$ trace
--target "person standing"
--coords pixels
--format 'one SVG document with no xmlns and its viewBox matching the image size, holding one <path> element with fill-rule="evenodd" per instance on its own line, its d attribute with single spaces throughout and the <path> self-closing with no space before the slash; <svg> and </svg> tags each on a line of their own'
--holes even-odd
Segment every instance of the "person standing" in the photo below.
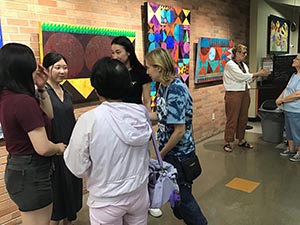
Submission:
<svg viewBox="0 0 300 225">
<path fill-rule="evenodd" d="M 123 99 L 124 102 L 140 104 L 144 104 L 148 111 L 151 112 L 150 86 L 151 78 L 146 74 L 146 70 L 144 66 L 139 62 L 135 53 L 134 46 L 128 38 L 124 36 L 118 36 L 112 40 L 111 45 L 112 54 L 112 58 L 117 59 L 123 63 L 124 63 L 126 67 L 130 73 L 130 88 Z"/>
<path fill-rule="evenodd" d="M 226 152 L 232 152 L 232 148 L 231 144 L 234 140 L 234 135 L 238 140 L 238 146 L 250 149 L 254 147 L 244 139 L 248 120 L 248 111 L 250 104 L 249 83 L 259 76 L 266 76 L 270 74 L 270 70 L 262 69 L 255 73 L 250 73 L 248 67 L 244 61 L 245 61 L 247 54 L 247 47 L 241 44 L 237 44 L 232 50 L 232 59 L 227 62 L 225 66 L 223 79 L 223 83 L 225 91 L 225 107 L 226 121 L 224 137 L 225 143 L 222 149 Z"/>
<path fill-rule="evenodd" d="M 285 127 L 286 137 L 288 141 L 288 148 L 284 151 L 279 154 L 282 156 L 291 156 L 290 161 L 296 162 L 300 162 L 300 54 L 297 54 L 293 61 L 292 66 L 296 68 L 297 72 L 292 75 L 286 87 L 281 94 L 276 100 L 276 104 L 279 106 L 282 105 L 283 107 L 285 118 Z"/>
<path fill-rule="evenodd" d="M 130 88 L 126 96 L 126 97 L 122 99 L 126 102 L 140 104 L 144 104 L 148 111 L 151 112 L 151 104 L 150 89 L 150 85 L 151 79 L 147 73 L 146 75 L 146 70 L 144 66 L 139 62 L 135 53 L 134 47 L 131 41 L 127 37 L 123 36 L 118 36 L 112 40 L 111 45 L 112 54 L 112 58 L 117 59 L 125 64 L 130 73 Z M 162 215 L 162 211 L 157 208 L 149 208 L 149 213 L 154 217 L 159 217 Z"/>
<path fill-rule="evenodd" d="M 52 104 L 54 116 L 52 120 L 52 133 L 51 140 L 55 143 L 62 142 L 67 145 L 68 145 L 72 132 L 76 122 L 73 107 L 71 94 L 60 84 L 68 75 L 68 68 L 66 58 L 58 53 L 50 52 L 43 58 L 43 66 L 47 69 L 49 76 L 46 86 L 46 89 L 50 97 Z M 50 225 L 58 225 L 60 220 L 63 220 L 63 225 L 72 225 L 72 221 L 76 220 L 77 216 L 76 213 L 82 208 L 82 179 L 78 178 L 72 174 L 66 166 L 62 155 L 53 156 L 54 168 L 52 176 L 52 184 L 54 197 L 53 206 L 53 210 Z"/>
<path fill-rule="evenodd" d="M 108 56 L 97 61 L 93 67 L 91 75 L 91 84 L 95 88 L 101 104 L 95 108 L 81 115 L 78 120 L 75 126 L 68 146 L 64 155 L 64 158 L 67 166 L 77 177 L 87 177 L 87 188 L 89 192 L 87 203 L 89 210 L 91 225 L 108 224 L 120 225 L 124 224 L 147 225 L 149 201 L 148 187 L 149 152 L 149 141 L 152 131 L 151 125 L 147 121 L 144 107 L 136 104 L 123 102 L 122 98 L 127 92 L 130 84 L 130 80 L 128 70 L 123 63 Z"/>
<path fill-rule="evenodd" d="M 145 58 L 147 71 L 153 81 L 160 82 L 157 99 L 157 111 L 150 113 L 150 119 L 158 121 L 157 137 L 161 156 L 165 161 L 170 163 L 176 168 L 178 173 L 177 180 L 179 187 L 179 191 L 181 199 L 181 203 L 173 208 L 174 215 L 179 219 L 183 219 L 186 224 L 191 225 L 206 225 L 207 221 L 200 208 L 196 200 L 192 194 L 192 180 L 187 179 L 187 175 L 183 170 L 182 161 L 195 157 L 195 145 L 192 134 L 193 100 L 186 85 L 178 78 L 177 79 L 173 60 L 170 55 L 165 49 L 157 48 L 148 53 Z"/>
<path fill-rule="evenodd" d="M 12 200 L 18 207 L 20 211 L 23 225 L 49 225 L 51 215 L 53 198 L 51 184 L 51 156 L 56 154 L 61 155 L 65 149 L 65 144 L 61 143 L 54 144 L 53 142 L 49 141 L 51 125 L 50 120 L 53 116 L 51 102 L 48 95 L 45 91 L 45 84 L 48 78 L 47 72 L 41 65 L 37 65 L 33 52 L 28 46 L 17 43 L 10 43 L 3 46 L 0 50 L 0 120 L 4 136 L 6 148 L 9 154 L 8 154 L 4 180 L 9 195 Z M 35 88 L 35 84 L 37 88 L 37 94 Z"/>
</svg>

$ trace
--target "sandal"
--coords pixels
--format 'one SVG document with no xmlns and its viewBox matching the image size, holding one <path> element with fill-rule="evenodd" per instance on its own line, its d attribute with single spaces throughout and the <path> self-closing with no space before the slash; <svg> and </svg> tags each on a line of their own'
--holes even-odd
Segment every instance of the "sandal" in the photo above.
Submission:
<svg viewBox="0 0 300 225">
<path fill-rule="evenodd" d="M 232 152 L 232 148 L 230 144 L 228 143 L 223 146 L 223 150 L 227 152 Z"/>
<path fill-rule="evenodd" d="M 243 142 L 238 144 L 238 146 L 250 149 L 253 149 L 253 145 L 252 145 L 246 141 Z"/>
</svg>

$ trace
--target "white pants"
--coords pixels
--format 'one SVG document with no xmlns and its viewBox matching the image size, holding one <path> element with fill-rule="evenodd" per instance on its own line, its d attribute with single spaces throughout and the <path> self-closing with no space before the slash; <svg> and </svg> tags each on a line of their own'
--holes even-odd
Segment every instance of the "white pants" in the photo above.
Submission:
<svg viewBox="0 0 300 225">
<path fill-rule="evenodd" d="M 96 208 L 89 208 L 90 220 L 91 225 L 147 225 L 149 202 L 148 188 L 146 184 L 145 187 L 139 190 L 124 196 L 121 200 L 110 205 L 104 207 Z"/>
</svg>

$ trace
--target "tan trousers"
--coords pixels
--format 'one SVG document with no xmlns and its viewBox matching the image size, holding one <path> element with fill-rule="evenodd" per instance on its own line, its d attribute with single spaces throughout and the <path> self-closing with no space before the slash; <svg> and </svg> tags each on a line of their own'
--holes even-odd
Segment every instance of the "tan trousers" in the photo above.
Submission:
<svg viewBox="0 0 300 225">
<path fill-rule="evenodd" d="M 233 142 L 234 140 L 234 135 L 236 135 L 236 138 L 240 140 L 244 139 L 245 133 L 246 128 L 248 120 L 248 111 L 250 104 L 250 96 L 248 88 L 246 91 L 227 91 L 226 90 L 224 99 L 225 99 L 226 124 L 224 138 L 225 142 Z"/>
</svg>

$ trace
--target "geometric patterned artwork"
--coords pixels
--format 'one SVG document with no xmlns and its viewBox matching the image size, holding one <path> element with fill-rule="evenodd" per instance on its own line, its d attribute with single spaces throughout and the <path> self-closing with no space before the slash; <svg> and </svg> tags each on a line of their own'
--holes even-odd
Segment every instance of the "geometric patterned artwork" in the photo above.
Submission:
<svg viewBox="0 0 300 225">
<path fill-rule="evenodd" d="M 111 56 L 111 41 L 116 36 L 127 36 L 134 44 L 135 38 L 135 31 L 124 30 L 122 29 L 102 28 L 90 26 L 85 26 L 42 22 L 44 23 L 40 23 L 40 54 L 41 62 L 46 54 L 53 51 L 61 54 L 66 58 L 68 65 L 68 78 L 61 84 L 72 93 L 74 103 L 83 103 L 98 100 L 97 96 L 93 88 L 90 83 L 90 74 L 93 64 L 100 58 L 106 56 Z"/>
<path fill-rule="evenodd" d="M 190 56 L 190 19 L 191 11 L 189 10 L 159 4 L 151 2 L 144 2 L 145 9 L 146 19 L 144 17 L 144 39 L 145 51 L 148 52 L 156 48 L 160 47 L 168 50 L 175 62 L 176 72 L 181 79 L 188 85 L 189 70 Z M 152 107 L 155 107 L 155 99 L 157 86 L 155 83 L 151 85 L 151 93 Z"/>
<path fill-rule="evenodd" d="M 210 82 L 222 80 L 225 65 L 227 61 L 231 59 L 232 54 L 233 40 L 222 38 L 212 38 L 202 37 L 198 39 L 196 61 L 195 70 L 195 74 L 194 83 L 197 84 Z"/>
</svg>

